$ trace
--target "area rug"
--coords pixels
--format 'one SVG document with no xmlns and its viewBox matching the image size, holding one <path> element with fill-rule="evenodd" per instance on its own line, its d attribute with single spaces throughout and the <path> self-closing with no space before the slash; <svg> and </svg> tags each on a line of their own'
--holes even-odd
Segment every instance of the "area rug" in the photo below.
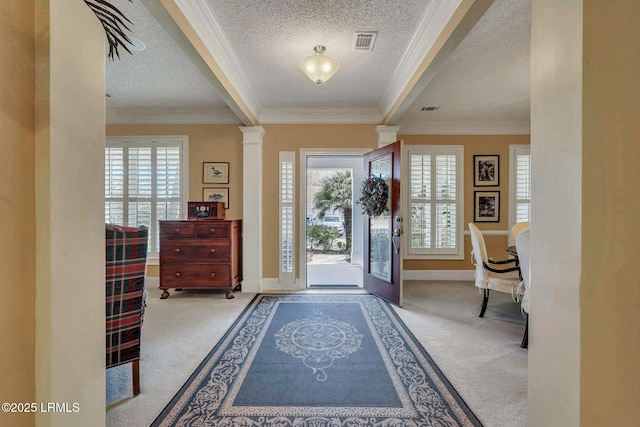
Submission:
<svg viewBox="0 0 640 427">
<path fill-rule="evenodd" d="M 262 426 L 331 427 L 354 426 L 481 426 L 481 424 L 388 303 L 372 295 L 360 294 L 303 294 L 277 295 L 259 294 L 249 305 L 153 423 L 152 426 Z"/>
</svg>

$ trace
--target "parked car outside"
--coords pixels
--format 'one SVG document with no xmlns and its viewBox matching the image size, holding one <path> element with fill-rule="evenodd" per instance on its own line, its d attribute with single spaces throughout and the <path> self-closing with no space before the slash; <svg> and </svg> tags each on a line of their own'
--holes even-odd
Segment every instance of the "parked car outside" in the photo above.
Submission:
<svg viewBox="0 0 640 427">
<path fill-rule="evenodd" d="M 340 235 L 344 234 L 344 229 L 343 224 L 339 216 L 337 215 L 325 215 L 323 219 L 322 220 L 322 225 L 323 225 L 335 228 L 339 231 Z"/>
</svg>

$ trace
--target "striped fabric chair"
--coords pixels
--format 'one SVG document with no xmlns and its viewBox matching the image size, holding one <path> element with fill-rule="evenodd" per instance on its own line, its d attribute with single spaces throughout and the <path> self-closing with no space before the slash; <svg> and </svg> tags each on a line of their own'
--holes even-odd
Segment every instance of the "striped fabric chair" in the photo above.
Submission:
<svg viewBox="0 0 640 427">
<path fill-rule="evenodd" d="M 133 392 L 134 397 L 140 393 L 139 365 L 141 327 L 145 304 L 145 275 L 148 239 L 148 229 L 143 226 L 137 228 L 106 224 L 106 369 L 132 362 Z"/>
</svg>

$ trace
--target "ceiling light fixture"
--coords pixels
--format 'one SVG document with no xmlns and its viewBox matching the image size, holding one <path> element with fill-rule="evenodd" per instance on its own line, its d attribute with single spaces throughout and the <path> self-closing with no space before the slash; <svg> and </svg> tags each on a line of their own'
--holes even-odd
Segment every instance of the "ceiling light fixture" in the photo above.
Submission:
<svg viewBox="0 0 640 427">
<path fill-rule="evenodd" d="M 303 59 L 300 63 L 299 67 L 309 78 L 317 84 L 322 84 L 328 80 L 337 72 L 340 67 L 340 63 L 334 58 L 323 53 L 327 49 L 321 45 L 314 46 L 314 54 Z"/>
</svg>

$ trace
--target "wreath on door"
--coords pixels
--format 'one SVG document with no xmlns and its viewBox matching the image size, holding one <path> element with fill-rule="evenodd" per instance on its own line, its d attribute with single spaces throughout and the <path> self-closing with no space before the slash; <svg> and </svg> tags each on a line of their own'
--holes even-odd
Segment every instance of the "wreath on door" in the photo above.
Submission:
<svg viewBox="0 0 640 427">
<path fill-rule="evenodd" d="M 360 199 L 356 200 L 357 204 L 361 205 L 363 213 L 373 218 L 378 217 L 388 211 L 387 205 L 389 197 L 389 186 L 383 178 L 371 175 L 362 182 L 361 193 Z"/>
</svg>

